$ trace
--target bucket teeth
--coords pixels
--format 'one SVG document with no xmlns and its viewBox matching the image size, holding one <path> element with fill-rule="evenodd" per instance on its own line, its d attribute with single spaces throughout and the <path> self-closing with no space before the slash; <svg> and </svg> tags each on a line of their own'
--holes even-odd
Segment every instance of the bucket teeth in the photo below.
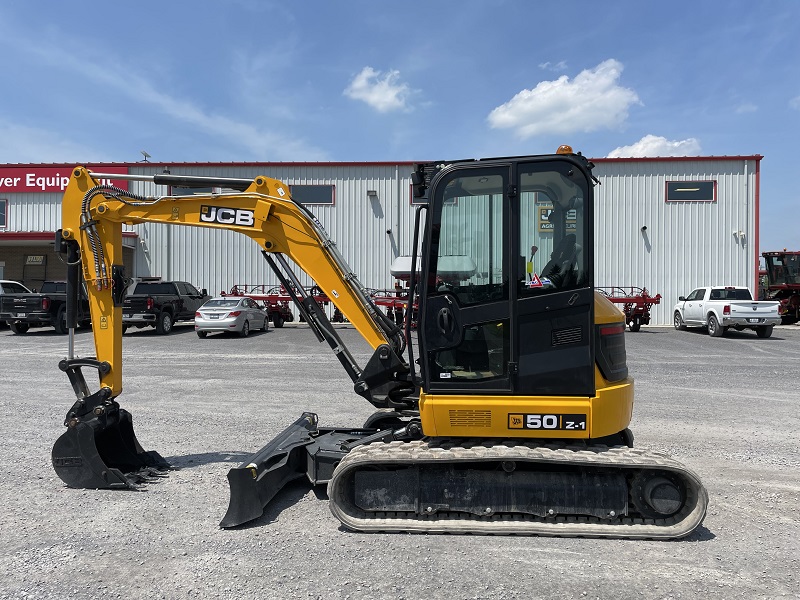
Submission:
<svg viewBox="0 0 800 600">
<path fill-rule="evenodd" d="M 164 471 L 172 468 L 167 461 L 156 452 L 143 450 L 135 436 L 131 417 L 128 412 L 113 405 L 99 415 L 89 414 L 70 420 L 66 431 L 57 439 L 52 452 L 52 463 L 57 474 L 67 486 L 75 488 L 93 489 L 138 489 L 140 485 L 164 476 Z"/>
<path fill-rule="evenodd" d="M 165 478 L 169 475 L 164 471 L 149 467 L 147 467 L 136 471 L 123 474 L 137 489 L 140 486 L 158 482 L 158 480 Z"/>
</svg>

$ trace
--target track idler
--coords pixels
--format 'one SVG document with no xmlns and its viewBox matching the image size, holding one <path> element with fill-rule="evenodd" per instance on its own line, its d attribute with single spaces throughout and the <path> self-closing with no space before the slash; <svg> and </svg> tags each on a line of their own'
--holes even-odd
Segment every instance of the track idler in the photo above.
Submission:
<svg viewBox="0 0 800 600">
<path fill-rule="evenodd" d="M 130 412 L 120 408 L 118 403 L 110 398 L 108 388 L 101 388 L 97 393 L 79 398 L 68 412 L 64 423 L 67 429 L 55 442 L 52 452 L 52 463 L 57 474 L 68 487 L 88 489 L 106 488 L 137 489 L 138 485 L 152 477 L 160 476 L 160 472 L 172 468 L 157 452 L 143 450 L 135 435 Z M 76 389 L 85 388 L 81 377 L 69 378 L 81 384 Z M 76 372 L 76 365 L 71 365 L 73 376 Z"/>
</svg>

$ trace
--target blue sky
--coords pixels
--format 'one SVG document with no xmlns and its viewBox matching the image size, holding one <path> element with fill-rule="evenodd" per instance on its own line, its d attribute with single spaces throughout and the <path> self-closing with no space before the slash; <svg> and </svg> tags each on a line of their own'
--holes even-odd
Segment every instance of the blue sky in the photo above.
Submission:
<svg viewBox="0 0 800 600">
<path fill-rule="evenodd" d="M 800 130 L 800 4 L 797 0 L 747 1 L 502 1 L 270 1 L 266 0 L 83 2 L 31 1 L 0 3 L 0 140 L 0 163 L 138 161 L 145 149 L 155 162 L 214 161 L 375 161 L 424 160 L 546 153 L 567 142 L 588 156 L 761 155 L 761 250 L 800 249 L 796 151 Z"/>
</svg>

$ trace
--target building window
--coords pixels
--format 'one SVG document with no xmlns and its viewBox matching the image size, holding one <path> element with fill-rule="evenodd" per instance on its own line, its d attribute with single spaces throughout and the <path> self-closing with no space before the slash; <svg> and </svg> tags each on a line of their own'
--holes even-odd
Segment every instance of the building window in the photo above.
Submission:
<svg viewBox="0 0 800 600">
<path fill-rule="evenodd" d="M 8 199 L 0 199 L 0 229 L 6 229 L 8 221 L 7 217 Z"/>
<path fill-rule="evenodd" d="M 319 205 L 335 205 L 335 185 L 290 185 L 289 187 L 293 200 L 299 204 L 308 205 L 312 204 Z"/>
<path fill-rule="evenodd" d="M 668 181 L 666 184 L 666 202 L 716 202 L 716 181 Z"/>
<path fill-rule="evenodd" d="M 195 188 L 188 188 L 176 186 L 169 186 L 169 196 L 189 196 L 197 194 L 212 194 L 218 191 L 211 187 Z"/>
<path fill-rule="evenodd" d="M 409 201 L 410 205 L 414 206 L 423 205 L 428 205 L 427 191 L 425 197 L 418 198 L 414 196 L 413 189 L 413 184 L 409 184 Z"/>
</svg>

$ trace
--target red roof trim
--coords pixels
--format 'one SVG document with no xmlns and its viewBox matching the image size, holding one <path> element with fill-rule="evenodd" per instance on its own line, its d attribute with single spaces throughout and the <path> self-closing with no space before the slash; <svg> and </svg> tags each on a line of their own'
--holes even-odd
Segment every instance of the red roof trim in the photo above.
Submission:
<svg viewBox="0 0 800 600">
<path fill-rule="evenodd" d="M 160 171 L 165 168 L 180 167 L 308 167 L 319 166 L 323 167 L 340 166 L 383 166 L 412 165 L 422 162 L 431 162 L 419 160 L 415 161 L 332 161 L 328 162 L 322 161 L 313 162 L 307 161 L 291 162 L 287 161 L 271 162 L 174 162 L 167 161 L 159 162 L 96 162 L 92 161 L 67 163 L 3 163 L 0 167 L 71 167 L 89 164 L 93 167 L 108 167 L 112 166 L 134 168 L 144 168 L 151 167 Z M 652 157 L 589 158 L 594 162 L 635 162 L 714 161 L 749 160 L 761 161 L 763 155 L 708 156 Z"/>
<path fill-rule="evenodd" d="M 738 161 L 749 160 L 760 161 L 764 157 L 761 155 L 738 155 L 734 156 L 699 156 L 661 157 L 631 157 L 609 158 L 591 158 L 590 160 L 595 163 L 606 162 L 664 162 L 711 161 L 730 161 L 734 160 Z"/>
<path fill-rule="evenodd" d="M 180 167 L 266 167 L 287 166 L 291 167 L 320 166 L 324 167 L 333 166 L 382 166 L 413 165 L 421 161 L 356 161 L 306 162 L 168 162 L 140 162 L 126 163 L 122 162 L 112 163 L 91 162 L 53 163 L 2 163 L 0 167 L 31 168 L 39 167 L 70 168 L 79 165 L 90 165 L 94 168 L 99 167 L 111 167 L 144 168 L 151 167 L 159 172 L 165 168 Z"/>
<path fill-rule="evenodd" d="M 55 232 L 18 232 L 0 231 L 0 242 L 7 240 L 38 241 L 54 241 L 55 236 Z M 129 238 L 138 238 L 139 236 L 137 232 L 131 231 L 123 231 L 121 236 Z"/>
<path fill-rule="evenodd" d="M 146 163 L 117 163 L 113 162 L 75 161 L 77 162 L 63 163 L 4 163 L 0 164 L 0 167 L 11 167 L 15 168 L 36 167 L 60 168 L 62 167 L 71 168 L 77 166 L 84 166 L 89 165 L 92 167 L 109 167 L 113 166 L 118 167 L 127 167 L 134 166 L 138 164 L 148 164 Z M 156 163 L 148 163 L 152 165 Z"/>
</svg>

